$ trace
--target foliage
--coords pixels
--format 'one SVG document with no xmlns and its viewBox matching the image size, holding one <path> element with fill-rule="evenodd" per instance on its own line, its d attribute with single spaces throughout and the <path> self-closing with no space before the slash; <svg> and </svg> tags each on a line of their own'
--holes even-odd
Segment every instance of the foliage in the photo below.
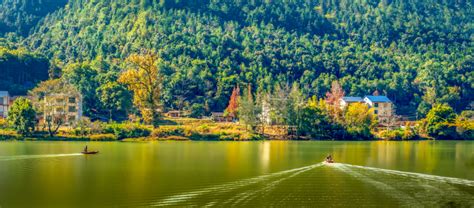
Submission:
<svg viewBox="0 0 474 208">
<path fill-rule="evenodd" d="M 328 113 L 325 108 L 320 105 L 316 97 L 312 97 L 307 104 L 302 110 L 301 120 L 299 128 L 298 128 L 301 135 L 310 137 L 312 139 L 336 139 L 334 133 L 333 128 L 337 126 L 332 124 Z"/>
<path fill-rule="evenodd" d="M 455 121 L 456 117 L 456 113 L 454 111 L 449 105 L 445 104 L 436 104 L 428 113 L 425 119 L 426 124 L 425 125 L 425 130 L 428 135 L 436 139 L 443 139 L 456 138 L 456 128 L 452 125 Z"/>
<path fill-rule="evenodd" d="M 190 115 L 188 115 L 192 118 L 200 118 L 206 115 L 206 110 L 204 105 L 202 104 L 196 104 L 198 103 L 191 105 Z"/>
<path fill-rule="evenodd" d="M 122 85 L 116 82 L 107 82 L 99 87 L 96 92 L 98 97 L 101 102 L 104 109 L 105 110 L 109 111 L 109 120 L 112 120 L 114 118 L 113 116 L 119 114 L 125 112 L 125 115 L 132 106 L 131 100 L 132 96 L 128 90 Z"/>
<path fill-rule="evenodd" d="M 118 124 L 118 123 L 107 124 L 103 131 L 106 134 L 114 134 L 117 139 L 134 138 L 145 137 L 150 136 L 151 132 L 150 128 L 147 127 L 139 124 L 127 123 Z"/>
<path fill-rule="evenodd" d="M 43 56 L 36 53 L 29 52 L 24 49 L 18 49 L 12 50 L 0 46 L 0 89 L 9 91 L 13 95 L 24 95 L 29 89 L 33 88 L 36 83 L 42 80 L 46 80 L 48 77 L 49 61 Z"/>
<path fill-rule="evenodd" d="M 457 117 L 456 122 L 456 130 L 459 135 L 460 139 L 474 140 L 474 111 L 470 110 L 468 110 L 461 112 L 461 114 Z"/>
<path fill-rule="evenodd" d="M 53 137 L 57 133 L 61 126 L 66 125 L 68 110 L 67 105 L 70 97 L 74 97 L 76 99 L 80 99 L 81 96 L 74 86 L 70 85 L 62 79 L 52 79 L 39 83 L 37 87 L 29 91 L 29 95 L 35 108 L 43 119 L 42 128 L 47 130 L 50 136 Z"/>
<path fill-rule="evenodd" d="M 228 107 L 226 108 L 225 113 L 230 116 L 235 117 L 238 115 L 238 111 L 240 98 L 240 87 L 238 86 L 233 89 L 233 90 L 230 98 Z"/>
<path fill-rule="evenodd" d="M 248 87 L 246 91 L 243 95 L 238 101 L 239 104 L 237 109 L 238 115 L 240 122 L 248 127 L 253 131 L 259 123 L 259 119 L 258 116 L 261 110 L 261 109 L 257 104 L 253 97 L 250 84 Z"/>
<path fill-rule="evenodd" d="M 33 132 L 35 127 L 36 121 L 36 113 L 30 100 L 25 98 L 21 97 L 14 101 L 9 111 L 8 116 L 8 120 L 12 128 L 24 136 L 29 135 Z"/>
<path fill-rule="evenodd" d="M 413 140 L 418 138 L 415 133 L 414 130 L 408 126 L 402 129 L 388 130 L 383 130 L 377 134 L 377 136 L 383 139 L 388 140 Z"/>
<path fill-rule="evenodd" d="M 117 140 L 117 137 L 113 134 L 92 134 L 94 135 L 90 135 L 89 138 L 92 141 L 113 141 Z"/>
<path fill-rule="evenodd" d="M 0 118 L 0 129 L 4 129 L 8 127 L 8 121 L 6 119 L 2 118 Z"/>
<path fill-rule="evenodd" d="M 120 76 L 119 81 L 127 86 L 133 93 L 134 104 L 139 108 L 146 122 L 150 123 L 157 128 L 160 117 L 161 101 L 161 95 L 163 80 L 160 72 L 159 65 L 161 61 L 154 53 L 147 51 L 145 55 L 132 54 L 127 60 L 132 66 Z"/>
<path fill-rule="evenodd" d="M 34 1 L 12 0 L 2 0 L 0 3 L 0 21 L 0 36 L 5 33 L 12 32 L 16 32 L 22 35 L 27 35 L 40 19 L 59 8 L 63 7 L 69 0 L 48 0 Z"/>
<path fill-rule="evenodd" d="M 373 109 L 369 109 L 367 105 L 360 103 L 353 103 L 347 107 L 347 109 L 344 115 L 344 125 L 347 131 L 352 137 L 357 138 L 372 138 L 371 131 L 376 127 L 377 123 L 377 119 Z"/>
<path fill-rule="evenodd" d="M 347 94 L 360 96 L 378 90 L 388 96 L 398 105 L 405 105 L 415 109 L 419 106 L 421 111 L 428 109 L 436 103 L 449 102 L 458 112 L 470 103 L 474 94 L 472 67 L 474 62 L 472 36 L 473 5 L 471 1 L 451 1 L 431 0 L 409 1 L 382 1 L 378 0 L 358 1 L 343 0 L 339 1 L 320 0 L 262 1 L 175 1 L 171 0 L 149 1 L 106 0 L 102 1 L 70 1 L 67 6 L 51 14 L 40 23 L 22 44 L 45 54 L 52 59 L 58 59 L 65 63 L 92 61 L 100 58 L 109 65 L 123 66 L 120 61 L 144 48 L 155 49 L 162 58 L 164 84 L 162 94 L 163 107 L 181 110 L 196 103 L 206 103 L 207 111 L 221 111 L 226 108 L 233 86 L 251 83 L 257 91 L 270 91 L 276 83 L 299 83 L 305 95 L 323 97 L 333 81 L 337 80 Z M 106 67 L 100 74 L 112 71 Z"/>
</svg>

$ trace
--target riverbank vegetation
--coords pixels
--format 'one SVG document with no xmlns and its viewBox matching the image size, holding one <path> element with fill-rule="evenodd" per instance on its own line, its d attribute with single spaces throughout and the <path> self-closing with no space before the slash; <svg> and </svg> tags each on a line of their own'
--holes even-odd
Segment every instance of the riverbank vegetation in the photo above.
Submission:
<svg viewBox="0 0 474 208">
<path fill-rule="evenodd" d="M 178 140 L 208 138 L 212 140 L 282 139 L 370 140 L 378 138 L 404 140 L 424 138 L 437 139 L 472 139 L 472 107 L 474 92 L 472 67 L 474 63 L 472 37 L 473 4 L 469 1 L 422 0 L 418 1 L 382 1 L 378 0 L 358 1 L 297 0 L 287 1 L 198 1 L 131 1 L 119 0 L 87 1 L 49 0 L 33 3 L 17 0 L 0 2 L 0 59 L 1 78 L 0 90 L 7 90 L 14 95 L 30 95 L 39 119 L 47 122 L 36 122 L 35 132 L 48 132 L 47 137 L 102 138 L 122 140 L 129 138 L 152 138 L 157 135 Z M 72 88 L 81 95 L 83 115 L 108 130 L 76 135 L 76 129 L 83 121 L 68 124 L 59 116 L 46 116 L 38 103 L 50 89 L 67 89 L 61 93 L 70 93 Z M 410 118 L 406 125 L 380 126 L 374 112 L 366 106 L 355 104 L 342 109 L 337 104 L 342 95 L 363 96 L 377 92 L 390 98 L 397 107 L 394 113 Z M 188 112 L 189 117 L 201 119 L 210 117 L 213 112 L 221 112 L 239 122 L 232 123 L 230 129 L 218 123 L 212 123 L 212 134 L 199 129 L 200 125 L 165 125 L 164 111 Z"/>
</svg>

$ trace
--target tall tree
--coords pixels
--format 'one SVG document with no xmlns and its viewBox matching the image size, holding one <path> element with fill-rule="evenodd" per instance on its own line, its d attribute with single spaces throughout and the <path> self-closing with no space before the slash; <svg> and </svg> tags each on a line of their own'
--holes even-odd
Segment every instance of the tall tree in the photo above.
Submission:
<svg viewBox="0 0 474 208">
<path fill-rule="evenodd" d="M 230 98 L 228 106 L 225 111 L 228 115 L 235 117 L 238 115 L 239 104 L 240 94 L 240 88 L 239 86 L 235 86 L 233 90 Z"/>
<path fill-rule="evenodd" d="M 29 135 L 33 132 L 36 122 L 36 113 L 30 100 L 25 98 L 21 97 L 14 101 L 9 111 L 8 116 L 8 120 L 13 128 L 19 133 L 25 136 Z"/>
<path fill-rule="evenodd" d="M 343 111 L 341 107 L 340 106 L 340 100 L 344 97 L 345 93 L 338 81 L 333 81 L 331 85 L 331 91 L 326 93 L 326 101 L 328 105 L 328 110 L 330 114 L 334 121 L 338 122 L 342 122 L 342 115 Z"/>
<path fill-rule="evenodd" d="M 141 54 L 132 54 L 126 61 L 131 65 L 126 71 L 121 74 L 118 81 L 126 85 L 133 93 L 133 98 L 135 106 L 140 110 L 145 122 L 152 124 L 154 127 L 158 127 L 158 123 L 161 117 L 160 111 L 162 110 L 161 98 L 163 79 L 163 77 L 160 72 L 160 65 L 162 61 L 155 53 L 148 51 Z"/>
</svg>

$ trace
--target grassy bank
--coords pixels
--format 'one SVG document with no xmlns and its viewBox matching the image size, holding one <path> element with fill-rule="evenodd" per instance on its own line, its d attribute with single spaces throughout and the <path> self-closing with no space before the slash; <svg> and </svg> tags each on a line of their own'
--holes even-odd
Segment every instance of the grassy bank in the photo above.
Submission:
<svg viewBox="0 0 474 208">
<path fill-rule="evenodd" d="M 51 141 L 162 141 L 166 140 L 179 141 L 242 141 L 263 140 L 262 136 L 247 131 L 245 127 L 234 123 L 216 123 L 209 120 L 187 119 L 170 119 L 164 121 L 160 127 L 156 128 L 150 126 L 133 123 L 114 123 L 110 124 L 104 123 L 95 123 L 90 125 L 72 128 L 61 128 L 52 138 L 47 132 L 41 131 L 37 131 L 30 136 L 24 137 L 12 130 L 4 129 L 0 129 L 0 140 L 28 140 Z"/>
</svg>

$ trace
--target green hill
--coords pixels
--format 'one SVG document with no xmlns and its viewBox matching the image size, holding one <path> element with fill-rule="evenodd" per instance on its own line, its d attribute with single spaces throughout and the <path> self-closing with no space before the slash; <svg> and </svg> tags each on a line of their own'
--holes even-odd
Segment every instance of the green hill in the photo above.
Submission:
<svg viewBox="0 0 474 208">
<path fill-rule="evenodd" d="M 32 27 L 36 26 L 37 22 L 48 14 L 56 10 L 65 6 L 68 0 L 0 0 L 0 35 L 10 32 L 13 32 L 22 35 L 28 35 Z"/>
<path fill-rule="evenodd" d="M 165 75 L 164 103 L 166 107 L 173 108 L 189 107 L 196 103 L 206 103 L 210 110 L 222 110 L 227 104 L 232 88 L 237 84 L 253 83 L 254 90 L 267 90 L 278 84 L 298 82 L 306 95 L 324 96 L 333 80 L 340 80 L 347 94 L 363 96 L 377 90 L 387 95 L 400 106 L 418 107 L 423 112 L 434 102 L 446 102 L 458 109 L 464 108 L 473 99 L 474 75 L 473 69 L 474 9 L 472 1 L 416 0 L 370 0 L 364 1 L 342 0 L 303 0 L 249 1 L 227 0 L 218 1 L 150 0 L 76 0 L 69 3 L 40 21 L 31 35 L 24 40 L 25 45 L 53 59 L 59 59 L 66 63 L 94 61 L 99 74 L 118 72 L 123 65 L 122 61 L 130 54 L 145 49 L 155 49 L 164 60 L 162 68 Z"/>
</svg>

